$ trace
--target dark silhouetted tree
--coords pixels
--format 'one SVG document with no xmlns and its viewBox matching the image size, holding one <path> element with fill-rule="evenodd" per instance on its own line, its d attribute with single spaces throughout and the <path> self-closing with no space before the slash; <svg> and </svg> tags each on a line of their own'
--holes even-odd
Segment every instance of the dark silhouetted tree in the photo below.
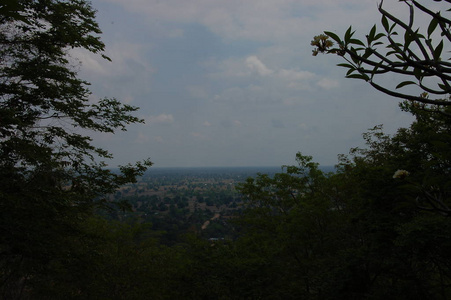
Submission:
<svg viewBox="0 0 451 300">
<path fill-rule="evenodd" d="M 113 172 L 105 168 L 106 164 L 97 160 L 113 158 L 108 151 L 94 146 L 88 134 L 93 131 L 110 133 L 125 129 L 128 124 L 143 121 L 131 115 L 138 108 L 122 104 L 116 99 L 91 100 L 88 88 L 89 83 L 79 78 L 71 55 L 71 49 L 80 48 L 103 55 L 104 45 L 99 38 L 100 30 L 95 20 L 95 12 L 88 1 L 80 0 L 63 1 L 55 0 L 38 0 L 16 1 L 8 0 L 0 4 L 0 283 L 1 299 L 26 298 L 43 279 L 51 282 L 52 267 L 74 261 L 87 238 L 79 225 L 92 214 L 94 209 L 106 203 L 105 194 L 113 192 L 120 185 L 133 180 L 152 164 L 148 161 L 122 167 L 120 172 Z"/>
</svg>

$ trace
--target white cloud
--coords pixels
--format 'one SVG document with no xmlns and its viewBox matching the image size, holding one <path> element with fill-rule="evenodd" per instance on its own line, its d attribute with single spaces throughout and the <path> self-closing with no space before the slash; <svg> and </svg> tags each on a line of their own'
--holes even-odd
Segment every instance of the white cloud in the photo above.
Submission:
<svg viewBox="0 0 451 300">
<path fill-rule="evenodd" d="M 154 116 L 150 116 L 146 118 L 146 124 L 170 124 L 174 122 L 174 119 L 172 114 L 159 114 L 161 115 Z"/>
<path fill-rule="evenodd" d="M 330 89 L 339 87 L 339 82 L 336 80 L 325 78 L 323 78 L 317 82 L 317 85 L 322 88 L 325 89 Z"/>
<path fill-rule="evenodd" d="M 277 74 L 278 77 L 291 81 L 302 81 L 314 78 L 316 75 L 313 73 L 306 71 L 301 71 L 291 70 L 281 69 Z"/>
<path fill-rule="evenodd" d="M 300 123 L 298 126 L 298 128 L 302 129 L 303 130 L 307 130 L 308 126 L 304 123 Z"/>
<path fill-rule="evenodd" d="M 293 39 L 293 37 L 300 36 L 307 30 L 317 30 L 328 29 L 328 24 L 333 23 L 340 26 L 347 26 L 355 20 L 368 20 L 368 13 L 375 10 L 378 0 L 345 0 L 341 1 L 331 0 L 306 0 L 302 1 L 294 0 L 217 0 L 213 1 L 207 0 L 102 0 L 119 4 L 129 11 L 144 15 L 151 22 L 194 23 L 202 24 L 216 34 L 226 39 L 239 39 L 265 41 L 280 41 Z M 330 17 L 331 12 L 334 18 Z"/>
<path fill-rule="evenodd" d="M 221 127 L 229 129 L 230 128 L 237 127 L 241 127 L 242 123 L 238 120 L 233 120 L 227 119 L 220 122 Z"/>
<path fill-rule="evenodd" d="M 285 125 L 283 121 L 275 119 L 272 119 L 271 121 L 272 127 L 276 128 L 281 129 L 285 128 Z"/>
<path fill-rule="evenodd" d="M 71 55 L 77 59 L 78 59 L 81 64 L 83 69 L 88 72 L 103 76 L 109 74 L 106 70 L 108 62 L 94 54 L 85 50 L 79 49 L 75 49 L 71 50 Z"/>
<path fill-rule="evenodd" d="M 100 55 L 89 52 L 85 50 L 77 49 L 72 50 L 72 55 L 80 60 L 82 64 L 82 69 L 100 76 L 106 76 L 110 77 L 115 76 L 119 73 L 122 74 L 126 73 L 133 74 L 136 70 L 134 66 L 139 65 L 148 73 L 155 72 L 143 56 L 144 50 L 143 45 L 123 42 L 118 42 L 108 46 L 106 49 L 105 55 L 109 57 L 112 61 L 112 62 L 103 59 Z"/>
<path fill-rule="evenodd" d="M 290 97 L 283 100 L 283 105 L 288 106 L 293 106 L 299 103 L 301 101 L 296 97 Z"/>
<path fill-rule="evenodd" d="M 249 56 L 245 59 L 245 65 L 251 72 L 246 73 L 241 70 L 239 70 L 239 66 L 235 64 L 228 64 L 228 67 L 233 68 L 237 68 L 235 71 L 225 70 L 224 75 L 234 76 L 242 76 L 246 75 L 249 76 L 253 74 L 258 74 L 259 76 L 266 77 L 270 78 L 271 80 L 278 79 L 290 82 L 295 82 L 306 81 L 315 78 L 317 75 L 311 72 L 307 71 L 288 69 L 281 68 L 277 70 L 273 70 L 268 68 L 257 56 L 253 55 Z"/>
<path fill-rule="evenodd" d="M 191 132 L 190 135 L 195 138 L 198 139 L 205 139 L 205 136 L 202 134 L 198 132 Z"/>
<path fill-rule="evenodd" d="M 245 62 L 247 67 L 251 70 L 257 72 L 260 76 L 264 76 L 269 75 L 273 73 L 273 71 L 268 68 L 255 56 L 250 56 L 246 58 Z"/>
<path fill-rule="evenodd" d="M 191 97 L 202 99 L 207 99 L 208 97 L 208 92 L 201 86 L 189 86 L 186 88 Z"/>
<path fill-rule="evenodd" d="M 310 83 L 311 79 L 315 78 L 316 76 L 315 74 L 307 71 L 303 71 L 291 70 L 281 69 L 283 70 L 278 71 L 277 76 L 284 81 L 287 82 L 286 87 L 297 90 L 307 90 L 312 88 Z"/>
<path fill-rule="evenodd" d="M 81 59 L 93 85 L 96 94 L 106 93 L 140 107 L 140 112 L 151 126 L 151 131 L 135 132 L 137 125 L 127 132 L 130 136 L 129 143 L 121 143 L 121 148 L 133 142 L 154 144 L 151 155 L 173 166 L 184 164 L 218 165 L 231 163 L 220 159 L 227 156 L 247 164 L 278 164 L 300 150 L 315 156 L 322 155 L 335 164 L 336 154 L 350 149 L 349 136 L 360 141 L 362 131 L 380 122 L 387 123 L 381 117 L 397 111 L 396 100 L 391 103 L 380 101 L 381 95 L 363 82 L 343 79 L 343 70 L 334 66 L 341 61 L 339 57 L 330 55 L 312 58 L 310 40 L 324 30 L 331 30 L 342 36 L 350 24 L 357 30 L 355 37 L 363 40 L 372 24 L 381 22 L 376 5 L 381 0 L 188 0 L 94 0 L 93 4 L 99 3 L 99 15 L 108 29 L 104 31 L 108 54 L 114 63 L 107 62 L 94 55 L 83 53 Z M 105 7 L 120 14 L 124 26 L 111 27 L 102 12 Z M 145 157 L 150 147 L 136 147 Z M 333 147 L 322 147 L 331 139 L 337 140 Z M 399 5 L 398 1 L 385 1 L 390 8 Z M 364 91 L 368 91 L 364 100 L 355 101 Z M 199 147 L 199 139 L 213 147 Z M 239 144 L 240 154 L 228 149 L 237 149 Z M 112 135 L 110 139 L 117 139 L 120 135 Z M 305 143 L 306 137 L 311 137 L 310 143 Z M 391 116 L 388 121 L 399 119 Z M 397 15 L 399 11 L 389 10 Z"/>
<path fill-rule="evenodd" d="M 273 86 L 279 84 L 281 89 L 285 89 L 288 88 L 292 89 L 301 90 L 311 89 L 312 85 L 310 81 L 318 76 L 312 72 L 292 69 L 287 69 L 281 68 L 277 70 L 273 70 L 268 68 L 257 56 L 253 55 L 246 58 L 245 63 L 247 67 L 255 73 L 262 77 L 267 78 L 266 80 Z M 260 89 L 258 92 L 262 91 Z"/>
<path fill-rule="evenodd" d="M 135 143 L 141 144 L 145 144 L 145 143 L 149 142 L 150 138 L 146 135 L 145 135 L 141 132 L 140 132 L 135 140 Z"/>
<path fill-rule="evenodd" d="M 184 34 L 184 30 L 180 28 L 176 28 L 167 31 L 166 36 L 170 38 L 178 38 L 183 36 Z"/>
<path fill-rule="evenodd" d="M 161 136 L 157 136 L 153 138 L 154 141 L 158 143 L 163 143 L 164 141 L 163 137 Z"/>
<path fill-rule="evenodd" d="M 251 71 L 249 69 L 246 65 L 245 60 L 243 64 L 243 58 L 227 58 L 229 59 L 219 60 L 211 59 L 204 62 L 204 66 L 207 70 L 211 70 L 207 77 L 214 79 L 218 79 L 220 80 L 224 78 L 234 78 L 247 77 L 251 75 Z"/>
<path fill-rule="evenodd" d="M 122 101 L 124 103 L 129 104 L 133 102 L 134 98 L 133 96 L 127 96 L 123 98 Z"/>
<path fill-rule="evenodd" d="M 81 64 L 80 76 L 92 84 L 90 88 L 96 98 L 111 97 L 115 97 L 123 102 L 136 105 L 136 100 L 139 101 L 143 94 L 148 94 L 151 88 L 151 84 L 155 71 L 145 54 L 148 46 L 122 41 L 119 39 L 110 45 L 107 45 L 105 55 L 111 58 L 111 62 L 104 59 L 98 54 L 94 54 L 84 50 L 76 49 L 72 50 L 70 55 L 80 60 Z"/>
</svg>

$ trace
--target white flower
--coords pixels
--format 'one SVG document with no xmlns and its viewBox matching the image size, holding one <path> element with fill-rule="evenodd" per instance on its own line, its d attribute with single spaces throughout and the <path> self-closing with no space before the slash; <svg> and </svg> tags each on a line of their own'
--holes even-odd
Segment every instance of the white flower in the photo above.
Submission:
<svg viewBox="0 0 451 300">
<path fill-rule="evenodd" d="M 394 173 L 393 178 L 398 179 L 402 179 L 406 177 L 410 174 L 408 171 L 404 170 L 398 170 Z"/>
</svg>

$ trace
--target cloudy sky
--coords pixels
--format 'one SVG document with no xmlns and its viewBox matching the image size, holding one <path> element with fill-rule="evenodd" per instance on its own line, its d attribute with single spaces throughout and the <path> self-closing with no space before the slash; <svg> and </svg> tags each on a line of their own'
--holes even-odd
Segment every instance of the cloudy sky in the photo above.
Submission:
<svg viewBox="0 0 451 300">
<path fill-rule="evenodd" d="M 113 62 L 103 61 L 100 57 L 82 52 L 77 53 L 83 63 L 80 76 L 92 83 L 93 97 L 116 97 L 124 102 L 141 108 L 136 114 L 146 120 L 146 124 L 130 126 L 127 132 L 94 135 L 96 145 L 109 149 L 116 157 L 110 165 L 132 162 L 149 157 L 157 167 L 220 166 L 277 166 L 293 163 L 296 151 L 311 156 L 322 165 L 333 165 L 337 163 L 337 154 L 348 153 L 350 148 L 362 145 L 361 134 L 377 124 L 384 124 L 385 132 L 392 133 L 401 126 L 408 126 L 412 118 L 398 109 L 398 100 L 381 94 L 362 81 L 344 78 L 345 70 L 335 65 L 342 60 L 332 55 L 312 56 L 311 38 L 326 30 L 333 31 L 342 36 L 350 24 L 357 30 L 356 37 L 363 38 L 372 25 L 380 22 L 376 0 L 93 0 L 92 4 L 98 11 L 97 19 L 103 32 L 102 38 L 106 45 L 106 53 Z M 405 15 L 404 6 L 393 0 L 388 0 L 385 7 L 400 15 Z"/>
</svg>

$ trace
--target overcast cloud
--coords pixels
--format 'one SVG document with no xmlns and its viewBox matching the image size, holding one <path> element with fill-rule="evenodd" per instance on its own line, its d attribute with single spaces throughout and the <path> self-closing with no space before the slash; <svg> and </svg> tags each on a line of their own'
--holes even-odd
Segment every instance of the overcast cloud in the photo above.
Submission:
<svg viewBox="0 0 451 300">
<path fill-rule="evenodd" d="M 398 127 L 410 125 L 411 117 L 398 109 L 398 100 L 381 94 L 362 81 L 344 79 L 345 70 L 336 66 L 340 59 L 331 55 L 312 56 L 310 42 L 314 36 L 331 29 L 341 36 L 350 24 L 357 30 L 356 37 L 363 38 L 373 24 L 379 24 L 380 18 L 375 0 L 100 0 L 93 0 L 92 4 L 98 11 L 98 21 L 103 32 L 102 38 L 106 45 L 106 55 L 112 59 L 112 63 L 85 52 L 76 53 L 83 63 L 80 75 L 92 83 L 93 98 L 113 97 L 141 108 L 137 114 L 146 120 L 146 124 L 132 125 L 128 131 L 110 135 L 94 135 L 96 144 L 110 150 L 117 158 L 109 165 L 124 164 L 149 157 L 159 167 L 212 166 L 275 166 L 293 163 L 296 151 L 310 156 L 323 165 L 337 164 L 337 154 L 348 152 L 351 147 L 362 145 L 361 134 L 377 124 L 383 124 L 387 132 L 393 133 Z M 386 7 L 399 15 L 405 15 L 404 6 L 394 0 L 386 1 Z"/>
</svg>

